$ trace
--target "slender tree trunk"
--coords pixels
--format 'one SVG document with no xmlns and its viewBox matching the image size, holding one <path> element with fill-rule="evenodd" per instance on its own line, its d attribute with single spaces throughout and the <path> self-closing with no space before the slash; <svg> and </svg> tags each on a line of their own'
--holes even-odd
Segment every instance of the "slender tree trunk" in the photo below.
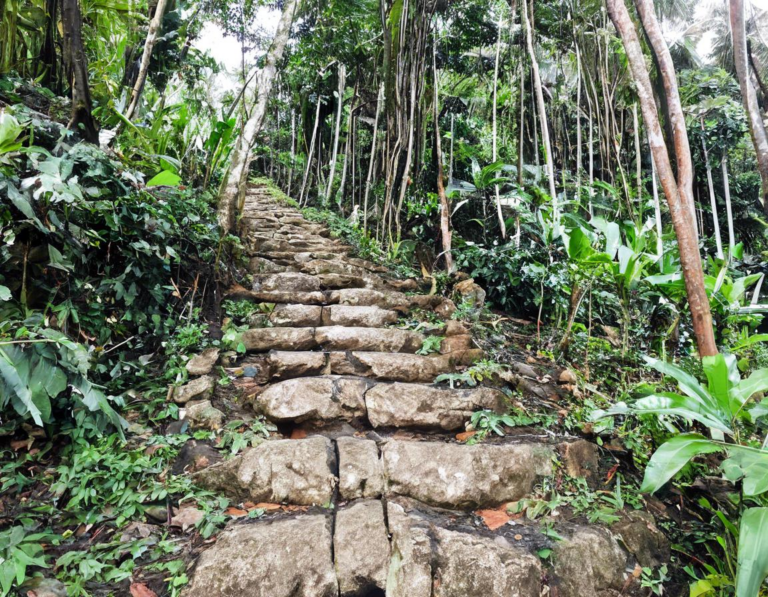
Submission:
<svg viewBox="0 0 768 597">
<path fill-rule="evenodd" d="M 128 108 L 124 115 L 126 119 L 131 120 L 134 115 L 146 82 L 152 53 L 161 26 L 167 3 L 167 0 L 158 0 L 153 18 L 150 23 L 148 33 L 145 42 L 140 67 L 138 73 L 137 79 L 132 90 L 131 97 Z"/>
<path fill-rule="evenodd" d="M 79 132 L 85 141 L 98 145 L 99 139 L 98 129 L 92 113 L 92 103 L 88 80 L 88 65 L 84 50 L 82 35 L 82 20 L 78 0 L 61 0 L 64 56 L 69 73 L 72 91 L 72 106 L 71 117 L 68 128 Z"/>
<path fill-rule="evenodd" d="M 637 33 L 623 0 L 606 0 L 608 12 L 623 42 L 630 67 L 636 85 L 650 144 L 670 211 L 678 242 L 681 263 L 691 312 L 694 331 L 700 356 L 712 356 L 718 353 L 715 341 L 709 302 L 704 282 L 704 278 L 693 214 L 678 188 L 662 133 L 653 95 L 650 77 Z"/>
<path fill-rule="evenodd" d="M 581 195 L 582 154 L 581 108 L 582 68 L 580 50 L 577 42 L 574 42 L 577 61 L 577 95 L 576 118 L 576 173 L 576 190 L 577 204 L 580 205 Z"/>
<path fill-rule="evenodd" d="M 502 18 L 500 17 L 498 23 L 498 33 L 495 60 L 493 88 L 492 141 L 492 161 L 497 162 L 497 110 L 498 82 L 502 29 Z M 497 183 L 494 188 L 495 194 L 495 202 L 502 238 L 506 239 L 506 227 L 503 216 L 500 199 L 500 189 Z"/>
<path fill-rule="evenodd" d="M 531 63 L 537 107 L 545 153 L 545 160 L 549 183 L 549 190 L 553 204 L 553 214 L 556 228 L 559 224 L 559 207 L 555 184 L 555 177 L 553 159 L 546 113 L 546 109 L 538 65 L 534 50 L 531 25 L 528 15 L 527 0 L 523 0 L 523 16 L 524 26 L 528 51 Z"/>
<path fill-rule="evenodd" d="M 750 79 L 747 57 L 747 45 L 745 28 L 743 0 L 730 0 L 730 19 L 735 67 L 740 86 L 743 103 L 749 124 L 749 128 L 756 154 L 757 162 L 762 184 L 763 206 L 764 211 L 768 216 L 768 135 L 763 123 L 756 92 Z"/>
<path fill-rule="evenodd" d="M 721 162 L 723 176 L 724 190 L 729 239 L 729 255 L 733 255 L 736 244 L 734 222 L 733 217 L 730 191 L 729 176 L 727 164 L 727 156 L 724 155 Z"/>
<path fill-rule="evenodd" d="M 338 86 L 337 111 L 335 123 L 335 131 L 330 166 L 330 170 L 327 187 L 325 193 L 326 201 L 330 201 L 332 192 L 337 161 L 341 122 L 341 118 L 343 110 L 344 90 L 346 86 L 346 68 L 343 64 L 339 64 L 338 71 Z"/>
<path fill-rule="evenodd" d="M 442 150 L 442 143 L 439 122 L 439 82 L 436 64 L 436 43 L 433 43 L 433 72 L 434 106 L 433 114 L 434 118 L 435 142 L 437 169 L 437 190 L 441 208 L 440 219 L 441 237 L 443 253 L 447 272 L 452 273 L 454 268 L 452 254 L 452 240 L 450 204 L 444 186 L 444 174 Z"/>
<path fill-rule="evenodd" d="M 449 170 L 449 174 L 448 176 L 449 184 L 453 181 L 454 157 L 454 145 L 455 123 L 455 114 L 451 112 L 451 140 L 450 147 Z"/>
<path fill-rule="evenodd" d="M 662 221 L 661 206 L 658 192 L 657 175 L 653 152 L 651 152 L 652 180 L 652 191 L 654 204 L 655 224 L 656 231 L 657 257 L 660 260 L 663 256 L 663 226 Z"/>
<path fill-rule="evenodd" d="M 290 165 L 288 174 L 287 189 L 287 193 L 290 197 L 291 194 L 293 179 L 296 154 L 296 114 L 293 108 L 291 110 L 291 137 L 290 160 Z"/>
<path fill-rule="evenodd" d="M 366 179 L 363 204 L 364 212 L 363 217 L 364 227 L 364 231 L 367 231 L 368 209 L 368 200 L 371 188 L 374 169 L 375 159 L 377 148 L 377 141 L 379 121 L 384 95 L 384 83 L 382 82 L 379 88 L 376 111 L 372 135 L 371 151 L 368 171 Z"/>
<path fill-rule="evenodd" d="M 633 120 L 635 149 L 636 171 L 637 199 L 642 213 L 643 198 L 642 189 L 643 189 L 642 178 L 641 146 L 640 135 L 640 127 L 637 108 L 636 102 L 633 106 Z M 641 221 L 643 217 L 641 214 Z"/>
<path fill-rule="evenodd" d="M 256 137 L 261 129 L 277 71 L 277 63 L 282 57 L 290 35 L 290 31 L 299 1 L 295 0 L 284 0 L 282 14 L 274 38 L 265 58 L 264 66 L 258 77 L 255 104 L 239 138 L 218 196 L 218 220 L 222 231 L 228 232 L 234 229 L 237 210 L 245 197 L 245 186 L 249 166 L 252 158 L 251 153 Z"/>
<path fill-rule="evenodd" d="M 308 182 L 311 169 L 312 160 L 314 153 L 316 142 L 319 125 L 320 113 L 322 98 L 318 92 L 317 99 L 317 104 L 312 135 L 310 143 L 305 171 L 299 196 L 299 203 L 304 206 L 304 195 Z"/>
<path fill-rule="evenodd" d="M 695 217 L 695 203 L 693 193 L 693 168 L 690 148 L 684 116 L 681 103 L 673 61 L 656 16 L 653 0 L 635 0 L 637 9 L 654 54 L 657 59 L 666 97 L 664 104 L 668 109 L 669 121 L 672 131 L 677 170 L 677 186 L 682 198 L 688 205 Z"/>
<path fill-rule="evenodd" d="M 717 250 L 716 256 L 719 260 L 724 258 L 722 239 L 720 229 L 718 211 L 714 189 L 711 165 L 704 135 L 702 135 L 702 147 L 705 160 L 705 164 L 707 175 L 708 188 L 713 219 L 713 227 Z M 703 117 L 701 117 L 701 126 L 703 132 L 704 130 Z"/>
</svg>

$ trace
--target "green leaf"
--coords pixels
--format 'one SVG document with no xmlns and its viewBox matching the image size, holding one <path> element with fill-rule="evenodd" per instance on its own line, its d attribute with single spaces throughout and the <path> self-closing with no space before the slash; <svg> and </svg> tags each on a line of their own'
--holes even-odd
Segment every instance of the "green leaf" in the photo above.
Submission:
<svg viewBox="0 0 768 597">
<path fill-rule="evenodd" d="M 745 511 L 741 519 L 740 526 L 738 556 L 738 567 L 736 585 L 736 597 L 757 597 L 762 584 L 768 574 L 768 508 L 751 508 Z"/>
<path fill-rule="evenodd" d="M 702 454 L 718 452 L 722 451 L 724 447 L 698 434 L 682 434 L 672 438 L 657 449 L 651 458 L 646 469 L 641 491 L 644 492 L 653 493 L 657 491 L 670 480 L 695 456 Z"/>
<path fill-rule="evenodd" d="M 33 401 L 31 392 L 29 388 L 19 375 L 17 365 L 9 358 L 4 350 L 0 348 L 0 374 L 16 395 L 17 397 L 38 426 L 42 426 L 43 423 L 40 411 Z"/>
<path fill-rule="evenodd" d="M 659 360 L 652 357 L 645 356 L 644 359 L 649 366 L 663 374 L 671 376 L 677 381 L 682 392 L 689 396 L 710 404 L 713 403 L 711 396 L 702 386 L 696 378 L 678 367 L 668 362 Z"/>
<path fill-rule="evenodd" d="M 737 392 L 740 396 L 741 402 L 744 403 L 750 399 L 755 393 L 768 390 L 768 369 L 761 369 L 753 372 L 750 376 L 739 383 L 737 388 Z"/>
<path fill-rule="evenodd" d="M 732 399 L 732 389 L 740 382 L 740 376 L 737 365 L 737 361 L 734 355 L 719 354 L 702 358 L 703 369 L 708 380 L 709 393 L 715 399 L 720 410 L 730 419 L 741 406 L 741 401 Z"/>
<path fill-rule="evenodd" d="M 727 462 L 730 467 L 737 466 L 741 471 L 743 478 L 743 487 L 745 495 L 750 496 L 759 495 L 768 491 L 768 452 L 741 446 L 736 445 L 727 447 L 730 457 Z"/>
<path fill-rule="evenodd" d="M 162 171 L 146 183 L 146 187 L 163 186 L 178 186 L 181 182 L 181 177 L 169 170 Z"/>
<path fill-rule="evenodd" d="M 0 113 L 0 146 L 1 146 L 16 140 L 22 132 L 22 128 L 17 119 L 4 111 Z"/>
<path fill-rule="evenodd" d="M 6 302 L 11 300 L 12 296 L 9 288 L 5 287 L 7 286 L 0 285 L 0 302 Z"/>
</svg>

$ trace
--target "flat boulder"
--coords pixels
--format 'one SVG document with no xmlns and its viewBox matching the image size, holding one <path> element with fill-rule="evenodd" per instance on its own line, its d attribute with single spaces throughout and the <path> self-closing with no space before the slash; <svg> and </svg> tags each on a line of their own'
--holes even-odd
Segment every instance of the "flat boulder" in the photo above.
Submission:
<svg viewBox="0 0 768 597">
<path fill-rule="evenodd" d="M 256 502 L 285 503 L 299 505 L 324 505 L 331 501 L 336 481 L 334 473 L 335 463 L 335 451 L 330 440 L 319 435 L 310 438 L 298 440 L 276 440 L 266 441 L 227 461 L 210 467 L 193 475 L 195 482 L 204 488 L 222 493 L 230 498 Z"/>
<path fill-rule="evenodd" d="M 396 323 L 398 319 L 398 315 L 396 311 L 388 309 L 383 309 L 377 306 L 330 305 L 324 308 L 322 315 L 322 326 L 343 326 L 377 328 Z"/>
<path fill-rule="evenodd" d="M 267 352 L 271 350 L 286 351 L 292 351 L 311 350 L 317 347 L 314 328 L 284 328 L 258 328 L 246 330 L 241 336 L 241 340 L 248 352 Z"/>
<path fill-rule="evenodd" d="M 438 375 L 454 371 L 451 360 L 446 356 L 426 356 L 402 353 L 366 352 L 331 352 L 330 359 L 331 372 L 335 374 L 365 376 L 380 380 L 405 382 L 410 383 L 432 383 Z"/>
<path fill-rule="evenodd" d="M 377 306 L 384 309 L 393 309 L 399 311 L 407 311 L 409 306 L 409 300 L 404 293 L 393 291 L 384 291 L 368 289 L 351 288 L 329 292 L 329 303 L 336 304 L 354 306 Z"/>
<path fill-rule="evenodd" d="M 385 523 L 383 506 L 381 500 L 368 500 L 354 503 L 339 510 L 336 516 L 334 531 L 334 556 L 340 597 L 349 597 L 374 594 L 377 589 L 382 594 L 386 587 L 390 547 L 387 528 Z"/>
<path fill-rule="evenodd" d="M 451 430 L 460 429 L 476 410 L 490 410 L 502 413 L 504 406 L 504 395 L 500 391 L 489 388 L 467 389 L 454 389 L 418 384 L 395 383 L 389 384 L 381 383 L 370 389 L 364 396 L 369 420 L 373 427 L 413 427 Z"/>
<path fill-rule="evenodd" d="M 262 291 L 270 292 L 273 291 L 281 291 L 312 292 L 321 290 L 319 280 L 313 276 L 298 272 L 283 272 L 281 273 L 254 275 L 252 289 L 257 292 Z"/>
<path fill-rule="evenodd" d="M 384 488 L 383 471 L 378 448 L 374 441 L 347 437 L 342 437 L 337 440 L 337 446 L 339 461 L 339 490 L 341 498 L 345 500 L 351 500 L 359 498 L 373 498 L 381 496 Z"/>
<path fill-rule="evenodd" d="M 271 420 L 279 422 L 329 422 L 337 420 L 351 420 L 365 416 L 364 396 L 369 384 L 366 380 L 354 378 L 324 377 L 303 377 L 273 384 L 260 394 L 256 399 L 257 408 Z"/>
<path fill-rule="evenodd" d="M 214 545 L 202 553 L 196 565 L 188 588 L 184 590 L 183 597 L 338 597 L 338 585 L 333 562 L 330 518 L 324 515 L 305 515 L 289 518 L 236 525 L 222 532 Z"/>
<path fill-rule="evenodd" d="M 193 356 L 186 364 L 185 367 L 190 376 L 201 376 L 209 374 L 217 363 L 219 358 L 220 352 L 218 348 L 208 348 L 198 355 Z"/>
<path fill-rule="evenodd" d="M 194 400 L 208 400 L 213 394 L 215 386 L 215 381 L 213 377 L 205 375 L 173 389 L 171 393 L 173 401 L 179 404 L 185 404 Z"/>
<path fill-rule="evenodd" d="M 368 351 L 388 353 L 414 353 L 422 347 L 424 338 L 421 334 L 407 330 L 357 327 L 332 326 L 317 328 L 314 337 L 315 342 L 326 350 L 333 351 Z"/>
<path fill-rule="evenodd" d="M 276 305 L 269 317 L 270 323 L 276 327 L 316 327 L 321 325 L 323 308 L 318 305 L 288 304 Z"/>
<path fill-rule="evenodd" d="M 386 493 L 412 498 L 434 506 L 459 509 L 497 506 L 507 502 L 520 500 L 530 494 L 538 479 L 552 474 L 552 460 L 555 452 L 547 446 L 535 444 L 469 445 L 432 442 L 390 440 L 382 446 L 382 457 L 386 482 Z"/>
<path fill-rule="evenodd" d="M 627 556 L 608 530 L 591 527 L 578 527 L 567 537 L 556 543 L 552 558 L 554 565 L 554 577 L 552 582 L 561 597 L 582 597 L 586 595 L 604 596 L 615 595 L 614 591 L 621 591 L 624 585 Z"/>
<path fill-rule="evenodd" d="M 326 364 L 326 355 L 322 352 L 303 352 L 281 351 L 271 351 L 267 358 L 268 365 L 271 379 L 289 379 L 304 376 L 317 375 L 321 375 L 324 371 Z"/>
</svg>

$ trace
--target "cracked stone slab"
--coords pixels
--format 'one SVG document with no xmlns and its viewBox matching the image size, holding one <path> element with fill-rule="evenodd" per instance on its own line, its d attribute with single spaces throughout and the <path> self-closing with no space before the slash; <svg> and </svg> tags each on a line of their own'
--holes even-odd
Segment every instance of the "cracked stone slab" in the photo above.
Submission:
<svg viewBox="0 0 768 597">
<path fill-rule="evenodd" d="M 299 505 L 323 505 L 331 502 L 336 481 L 335 471 L 335 450 L 330 440 L 319 435 L 300 440 L 275 440 L 267 441 L 227 461 L 210 467 L 194 475 L 194 479 L 201 487 L 222 493 L 230 498 L 257 502 L 285 503 Z"/>
<path fill-rule="evenodd" d="M 329 422 L 337 420 L 344 420 L 348 421 L 365 416 L 364 395 L 370 384 L 367 380 L 355 378 L 329 377 L 304 377 L 280 382 L 272 385 L 260 394 L 256 400 L 257 408 L 271 420 L 279 422 Z"/>
<path fill-rule="evenodd" d="M 381 500 L 368 500 L 354 503 L 339 510 L 336 517 L 333 540 L 335 563 L 341 597 L 350 597 L 370 594 L 377 589 L 382 591 L 386 588 L 386 584 L 390 547 L 383 506 Z"/>
<path fill-rule="evenodd" d="M 336 440 L 339 460 L 339 492 L 342 499 L 349 500 L 360 498 L 373 498 L 381 496 L 384 488 L 383 470 L 378 448 L 374 441 L 347 437 L 342 437 Z"/>
<path fill-rule="evenodd" d="M 197 563 L 189 587 L 182 592 L 185 597 L 338 597 L 338 585 L 332 558 L 331 520 L 325 515 L 310 515 L 278 520 L 236 525 L 224 531 L 213 546 L 202 553 Z"/>
<path fill-rule="evenodd" d="M 451 359 L 446 356 L 426 356 L 404 353 L 360 352 L 331 352 L 329 358 L 331 373 L 342 375 L 358 375 L 386 381 L 398 381 L 408 383 L 432 383 L 438 375 L 455 371 Z"/>
<path fill-rule="evenodd" d="M 375 306 L 330 305 L 324 308 L 322 314 L 322 326 L 339 326 L 360 327 L 377 328 L 396 323 L 398 319 L 398 315 L 396 311 Z"/>
<path fill-rule="evenodd" d="M 267 352 L 271 350 L 284 351 L 292 351 L 311 350 L 319 346 L 315 340 L 315 328 L 256 328 L 247 330 L 241 335 L 241 340 L 248 352 Z"/>
<path fill-rule="evenodd" d="M 329 295 L 329 303 L 336 304 L 354 306 L 376 306 L 386 309 L 392 309 L 403 312 L 408 310 L 410 303 L 408 298 L 405 294 L 394 291 L 383 291 L 368 289 L 344 289 L 330 292 Z"/>
<path fill-rule="evenodd" d="M 281 351 L 271 351 L 268 356 L 267 359 L 271 379 L 287 379 L 305 376 L 320 375 L 324 373 L 326 366 L 326 355 L 322 352 L 303 352 Z"/>
<path fill-rule="evenodd" d="M 268 318 L 274 327 L 316 327 L 321 326 L 323 307 L 318 305 L 288 304 L 277 305 Z"/>
<path fill-rule="evenodd" d="M 418 384 L 395 383 L 389 384 L 381 383 L 370 389 L 364 396 L 369 420 L 373 427 L 413 427 L 452 430 L 462 428 L 475 410 L 491 410 L 497 412 L 504 412 L 504 396 L 502 392 L 491 388 L 463 389 L 454 389 Z"/>
<path fill-rule="evenodd" d="M 395 353 L 414 353 L 422 347 L 424 339 L 423 335 L 407 330 L 379 328 L 357 327 L 331 326 L 316 329 L 314 337 L 317 344 L 330 351 L 357 351 Z"/>
<path fill-rule="evenodd" d="M 432 442 L 390 440 L 382 446 L 382 457 L 386 482 L 386 493 L 409 497 L 434 506 L 461 509 L 472 509 L 480 507 L 494 507 L 510 501 L 517 501 L 530 494 L 537 480 L 541 477 L 551 475 L 554 450 L 547 446 L 535 444 L 469 445 Z"/>
</svg>

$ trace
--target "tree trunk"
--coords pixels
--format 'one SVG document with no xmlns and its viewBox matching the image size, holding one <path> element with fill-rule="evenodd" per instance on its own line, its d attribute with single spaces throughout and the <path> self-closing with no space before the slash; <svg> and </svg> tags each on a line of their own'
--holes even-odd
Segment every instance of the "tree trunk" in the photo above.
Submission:
<svg viewBox="0 0 768 597">
<path fill-rule="evenodd" d="M 320 113 L 322 98 L 318 91 L 317 100 L 317 104 L 312 135 L 307 156 L 307 161 L 305 171 L 299 196 L 299 202 L 302 206 L 304 203 L 304 194 L 306 190 L 311 169 L 312 160 L 316 143 L 317 135 L 319 124 Z"/>
<path fill-rule="evenodd" d="M 719 219 L 714 189 L 711 165 L 705 139 L 705 135 L 702 135 L 702 147 L 705 160 L 705 164 L 707 175 L 708 188 L 713 219 L 713 227 L 717 250 L 716 256 L 719 260 L 724 258 L 722 239 L 720 231 Z M 702 116 L 701 121 L 702 132 L 704 132 L 704 123 Z"/>
<path fill-rule="evenodd" d="M 724 155 L 721 162 L 722 169 L 727 220 L 729 239 L 729 256 L 733 256 L 734 249 L 736 244 L 734 222 L 733 218 L 731 201 L 730 190 L 729 176 L 727 164 L 727 156 Z"/>
<path fill-rule="evenodd" d="M 87 142 L 98 144 L 99 140 L 98 129 L 92 114 L 92 102 L 88 82 L 88 67 L 85 55 L 82 37 L 82 18 L 77 0 L 62 0 L 62 23 L 64 55 L 72 90 L 72 105 L 71 118 L 67 128 L 77 130 Z"/>
<path fill-rule="evenodd" d="M 743 103 L 749 123 L 749 128 L 756 154 L 757 162 L 762 184 L 763 206 L 764 211 L 768 216 L 768 137 L 763 123 L 756 92 L 750 79 L 747 57 L 747 45 L 745 29 L 743 0 L 730 0 L 730 19 L 735 67 L 740 86 Z"/>
<path fill-rule="evenodd" d="M 152 53 L 161 26 L 167 3 L 167 0 L 158 0 L 154 15 L 150 23 L 148 33 L 145 42 L 140 67 L 138 73 L 137 79 L 132 90 L 131 97 L 128 108 L 124 115 L 126 119 L 130 120 L 133 118 L 146 82 Z"/>
<path fill-rule="evenodd" d="M 492 162 L 497 162 L 497 111 L 498 83 L 502 29 L 502 20 L 500 16 L 498 23 L 498 31 L 495 61 L 493 86 L 492 125 Z M 498 183 L 494 187 L 496 207 L 502 238 L 506 240 L 506 227 L 503 216 L 500 199 L 500 189 Z"/>
<path fill-rule="evenodd" d="M 659 67 L 659 71 L 663 84 L 665 95 L 664 106 L 667 107 L 672 134 L 677 168 L 677 186 L 682 199 L 688 206 L 695 218 L 695 205 L 693 193 L 693 168 L 689 143 L 684 116 L 680 99 L 676 75 L 672 58 L 658 22 L 652 0 L 635 0 L 638 12 Z"/>
<path fill-rule="evenodd" d="M 718 353 L 715 341 L 709 302 L 704 282 L 704 278 L 693 214 L 678 188 L 661 128 L 652 90 L 650 78 L 638 36 L 623 0 L 607 0 L 608 12 L 623 42 L 631 71 L 634 78 L 651 148 L 677 236 L 680 258 L 691 312 L 694 331 L 700 356 L 712 356 Z"/>
<path fill-rule="evenodd" d="M 371 152 L 368 171 L 365 184 L 365 188 L 363 204 L 363 226 L 364 232 L 367 232 L 368 208 L 368 198 L 370 193 L 374 169 L 375 159 L 377 148 L 377 139 L 379 123 L 384 94 L 384 83 L 381 83 L 378 94 L 377 101 L 377 105 L 372 134 Z"/>
<path fill-rule="evenodd" d="M 258 78 L 255 105 L 233 152 L 231 161 L 218 195 L 218 221 L 223 233 L 234 230 L 237 209 L 245 196 L 245 184 L 251 159 L 251 151 L 257 135 L 261 128 L 277 70 L 277 62 L 282 58 L 290 33 L 291 26 L 298 6 L 299 0 L 285 0 L 282 15 L 273 40 L 265 59 L 263 68 Z"/>
<path fill-rule="evenodd" d="M 339 64 L 338 71 L 338 83 L 337 112 L 336 116 L 334 140 L 330 165 L 330 171 L 328 179 L 328 183 L 325 194 L 325 201 L 331 200 L 337 162 L 341 122 L 341 118 L 343 110 L 343 98 L 346 85 L 346 69 L 343 64 Z"/>
<path fill-rule="evenodd" d="M 439 122 L 439 96 L 438 75 L 436 65 L 436 43 L 433 43 L 433 71 L 434 105 L 433 115 L 434 119 L 435 141 L 435 157 L 437 164 L 437 190 L 441 208 L 440 217 L 441 238 L 444 258 L 447 272 L 452 273 L 454 268 L 452 254 L 452 240 L 450 204 L 444 186 L 444 174 L 442 150 L 442 143 Z"/>
<path fill-rule="evenodd" d="M 528 14 L 527 0 L 523 0 L 522 11 L 528 51 L 531 63 L 537 107 L 545 153 L 545 160 L 549 183 L 549 191 L 552 199 L 554 220 L 556 228 L 559 224 L 559 208 L 557 195 L 555 185 L 555 177 L 552 153 L 543 92 L 538 65 L 534 50 L 532 35 L 532 30 Z"/>
</svg>

